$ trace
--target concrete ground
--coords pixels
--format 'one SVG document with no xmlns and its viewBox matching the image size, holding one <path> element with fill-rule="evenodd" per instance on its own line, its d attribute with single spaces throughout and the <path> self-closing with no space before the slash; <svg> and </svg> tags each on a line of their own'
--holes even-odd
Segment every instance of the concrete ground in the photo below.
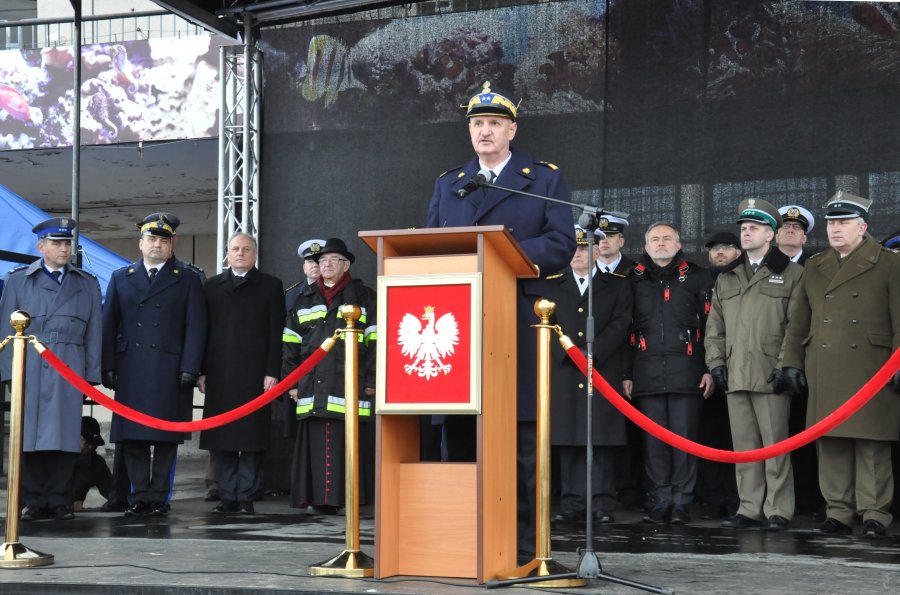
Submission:
<svg viewBox="0 0 900 595">
<path fill-rule="evenodd" d="M 46 567 L 0 571 L 0 593 L 135 594 L 303 593 L 460 594 L 487 590 L 470 580 L 398 577 L 383 580 L 310 577 L 307 568 L 340 553 L 344 544 L 344 518 L 289 508 L 286 496 L 268 496 L 256 505 L 257 515 L 217 515 L 210 512 L 214 503 L 203 502 L 205 457 L 180 457 L 171 514 L 163 518 L 127 518 L 118 513 L 85 512 L 68 522 L 41 521 L 21 524 L 20 542 L 32 549 L 55 555 L 55 564 Z M 813 519 L 798 518 L 787 533 L 771 533 L 760 530 L 733 531 L 721 528 L 717 520 L 701 520 L 706 510 L 694 507 L 695 522 L 681 528 L 643 524 L 640 513 L 616 510 L 616 524 L 594 528 L 594 549 L 604 572 L 679 593 L 773 594 L 778 593 L 897 593 L 900 589 L 900 536 L 895 522 L 887 539 L 872 542 L 856 537 L 829 538 L 812 535 Z M 553 527 L 553 560 L 575 569 L 584 539 L 583 524 Z M 585 587 L 553 591 L 590 594 L 638 593 L 635 589 L 595 578 Z M 363 508 L 361 526 L 362 550 L 374 556 L 372 508 Z M 92 495 L 86 504 L 98 506 L 103 499 Z M 523 594 L 527 586 L 506 589 Z"/>
</svg>

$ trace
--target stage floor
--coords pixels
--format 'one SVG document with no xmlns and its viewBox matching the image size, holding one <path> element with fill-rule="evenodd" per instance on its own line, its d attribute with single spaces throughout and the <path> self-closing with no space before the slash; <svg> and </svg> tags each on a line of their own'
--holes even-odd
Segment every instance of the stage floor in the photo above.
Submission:
<svg viewBox="0 0 900 595">
<path fill-rule="evenodd" d="M 403 578 L 359 580 L 308 576 L 308 567 L 340 553 L 344 544 L 344 518 L 290 509 L 284 497 L 270 497 L 256 505 L 257 515 L 223 516 L 210 512 L 214 504 L 202 501 L 202 461 L 180 463 L 176 483 L 180 486 L 168 517 L 135 519 L 112 513 L 86 512 L 67 522 L 44 521 L 21 524 L 21 542 L 32 549 L 55 555 L 55 565 L 32 569 L 0 570 L 0 592 L 90 594 L 302 593 L 459 594 L 483 591 L 470 580 Z M 808 517 L 796 519 L 790 531 L 772 534 L 759 529 L 739 531 L 720 528 L 718 520 L 700 520 L 705 511 L 699 506 L 693 511 L 696 522 L 683 527 L 655 526 L 641 522 L 641 513 L 616 510 L 616 524 L 595 528 L 594 548 L 605 572 L 631 580 L 664 587 L 678 593 L 896 593 L 900 580 L 900 531 L 895 521 L 886 540 L 870 541 L 855 537 L 825 538 L 808 531 L 817 523 Z M 578 549 L 584 545 L 584 525 L 555 525 L 553 536 L 554 559 L 572 568 L 577 567 Z M 639 593 L 634 589 L 595 579 L 587 587 L 565 590 L 574 593 Z M 372 509 L 363 508 L 361 524 L 362 550 L 374 556 Z"/>
</svg>

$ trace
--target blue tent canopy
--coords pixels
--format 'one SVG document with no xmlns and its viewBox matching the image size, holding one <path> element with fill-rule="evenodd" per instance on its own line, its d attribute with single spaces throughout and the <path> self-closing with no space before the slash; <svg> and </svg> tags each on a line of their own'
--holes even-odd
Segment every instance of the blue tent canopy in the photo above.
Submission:
<svg viewBox="0 0 900 595">
<path fill-rule="evenodd" d="M 0 184 L 0 250 L 17 254 L 39 256 L 36 237 L 31 230 L 38 223 L 49 218 L 48 214 Z M 112 272 L 129 264 L 128 260 L 101 245 L 84 235 L 80 235 L 79 239 L 83 254 L 82 263 L 83 269 L 97 277 L 104 297 Z M 19 258 L 17 263 L 11 255 L 5 255 L 0 261 L 0 278 L 4 277 L 8 271 L 19 266 L 23 259 Z"/>
</svg>

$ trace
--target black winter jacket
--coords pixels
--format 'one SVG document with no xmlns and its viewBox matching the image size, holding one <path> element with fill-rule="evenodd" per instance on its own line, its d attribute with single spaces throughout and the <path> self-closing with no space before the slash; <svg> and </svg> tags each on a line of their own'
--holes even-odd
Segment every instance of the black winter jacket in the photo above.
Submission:
<svg viewBox="0 0 900 595">
<path fill-rule="evenodd" d="M 625 374 L 634 381 L 633 396 L 648 395 L 666 393 L 703 394 L 699 385 L 703 375 L 707 371 L 704 361 L 703 335 L 712 292 L 712 279 L 709 271 L 686 260 L 680 250 L 670 264 L 664 267 L 656 266 L 646 252 L 641 256 L 630 279 L 633 285 L 634 309 L 630 344 L 631 364 Z"/>
</svg>

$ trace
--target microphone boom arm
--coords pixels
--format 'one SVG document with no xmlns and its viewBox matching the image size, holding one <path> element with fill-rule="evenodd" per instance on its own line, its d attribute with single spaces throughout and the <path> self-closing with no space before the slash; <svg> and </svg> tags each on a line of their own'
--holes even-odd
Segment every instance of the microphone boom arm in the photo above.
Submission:
<svg viewBox="0 0 900 595">
<path fill-rule="evenodd" d="M 580 226 L 586 229 L 593 229 L 597 227 L 597 222 L 600 216 L 609 215 L 626 219 L 630 216 L 628 213 L 610 210 L 588 204 L 581 204 L 548 196 L 540 195 L 524 191 L 501 186 L 485 181 L 478 181 L 478 186 L 495 189 L 511 193 L 560 204 L 580 209 L 582 212 L 578 222 Z"/>
</svg>

